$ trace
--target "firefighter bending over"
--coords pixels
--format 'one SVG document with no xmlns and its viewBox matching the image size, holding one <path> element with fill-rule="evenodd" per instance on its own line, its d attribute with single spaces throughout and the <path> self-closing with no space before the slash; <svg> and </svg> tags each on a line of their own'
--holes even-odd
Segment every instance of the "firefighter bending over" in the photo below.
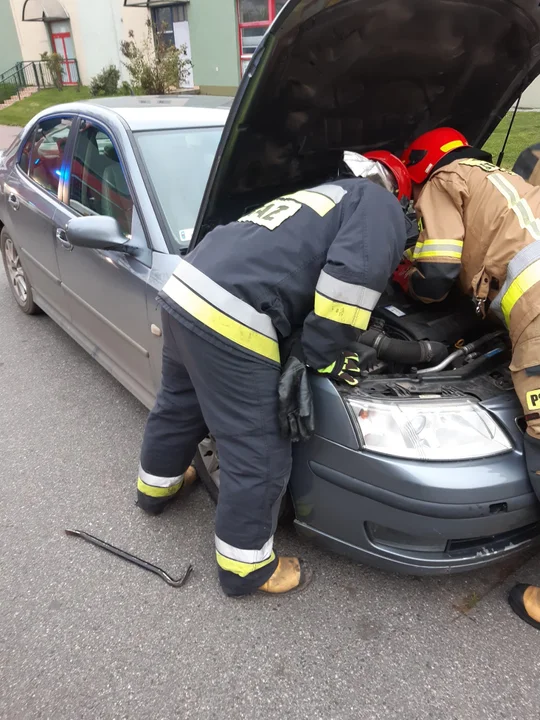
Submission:
<svg viewBox="0 0 540 720">
<path fill-rule="evenodd" d="M 304 364 L 284 371 L 287 382 L 281 385 L 280 343 L 300 328 L 302 350 L 308 366 L 334 380 L 356 384 L 359 368 L 348 348 L 368 326 L 371 312 L 405 249 L 405 217 L 399 200 L 406 205 L 411 183 L 400 160 L 385 153 L 385 165 L 397 170 L 406 187 L 395 183 L 396 196 L 367 179 L 345 179 L 283 195 L 230 224 L 216 227 L 181 261 L 160 294 L 164 343 L 161 387 L 145 428 L 138 483 L 138 506 L 150 513 L 159 514 L 187 480 L 195 476 L 190 464 L 202 439 L 209 433 L 215 438 L 220 464 L 220 487 L 215 530 L 215 547 L 220 581 L 225 594 L 236 597 L 260 590 L 276 594 L 304 588 L 312 574 L 301 559 L 277 557 L 272 544 L 280 505 L 291 471 L 291 439 L 307 438 L 313 430 L 309 387 Z M 278 384 L 280 392 L 281 427 L 278 410 Z"/>
<path fill-rule="evenodd" d="M 416 247 L 406 253 L 406 260 L 393 276 L 414 297 L 425 302 L 436 302 L 445 298 L 456 280 L 464 291 L 473 296 L 478 312 L 485 316 L 487 311 L 495 313 L 508 329 L 512 344 L 512 360 L 510 368 L 515 389 L 522 405 L 527 425 L 524 442 L 528 473 L 535 490 L 540 493 L 540 190 L 516 174 L 494 166 L 490 154 L 469 146 L 463 134 L 449 128 L 441 128 L 421 135 L 407 148 L 402 157 L 411 177 L 420 234 Z M 510 593 L 510 604 L 520 616 L 540 629 L 540 589 L 519 585 Z"/>
</svg>

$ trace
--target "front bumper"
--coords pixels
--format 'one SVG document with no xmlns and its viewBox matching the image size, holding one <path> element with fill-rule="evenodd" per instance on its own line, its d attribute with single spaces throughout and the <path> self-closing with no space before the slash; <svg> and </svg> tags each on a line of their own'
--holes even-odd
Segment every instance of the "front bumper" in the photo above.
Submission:
<svg viewBox="0 0 540 720">
<path fill-rule="evenodd" d="M 353 428 L 341 402 L 328 386 L 314 388 L 319 412 L 317 434 L 310 442 L 296 446 L 292 473 L 289 487 L 295 508 L 297 530 L 323 546 L 360 562 L 394 572 L 422 575 L 461 572 L 482 567 L 507 557 L 534 544 L 540 535 L 540 505 L 528 481 L 521 445 L 522 440 L 516 427 L 513 452 L 476 461 L 442 463 L 401 460 L 363 451 L 353 440 Z M 344 437 L 349 447 L 335 441 Z"/>
<path fill-rule="evenodd" d="M 309 537 L 322 546 L 365 564 L 376 566 L 389 571 L 421 575 L 461 572 L 481 567 L 505 558 L 536 543 L 540 535 L 540 506 L 533 491 L 524 495 L 499 498 L 496 502 L 456 503 L 437 503 L 394 493 L 333 469 L 307 457 L 301 458 L 296 455 L 290 487 L 296 514 L 295 526 L 300 533 Z M 316 444 L 324 454 L 325 441 L 316 439 L 311 446 L 310 456 Z"/>
</svg>

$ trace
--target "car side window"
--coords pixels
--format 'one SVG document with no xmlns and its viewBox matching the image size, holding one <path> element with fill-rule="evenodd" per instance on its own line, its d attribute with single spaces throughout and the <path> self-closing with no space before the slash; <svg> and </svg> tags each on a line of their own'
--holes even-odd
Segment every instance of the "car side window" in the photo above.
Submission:
<svg viewBox="0 0 540 720">
<path fill-rule="evenodd" d="M 129 236 L 131 232 L 133 209 L 133 202 L 118 155 L 111 139 L 104 131 L 88 122 L 83 122 L 78 133 L 72 163 L 69 204 L 75 210 L 83 215 L 103 215 L 115 218 L 125 236 Z"/>
<path fill-rule="evenodd" d="M 64 156 L 65 147 L 69 134 L 72 121 L 66 118 L 52 118 L 43 120 L 39 123 L 33 135 L 33 141 L 28 173 L 30 178 L 52 194 L 57 195 Z"/>
</svg>

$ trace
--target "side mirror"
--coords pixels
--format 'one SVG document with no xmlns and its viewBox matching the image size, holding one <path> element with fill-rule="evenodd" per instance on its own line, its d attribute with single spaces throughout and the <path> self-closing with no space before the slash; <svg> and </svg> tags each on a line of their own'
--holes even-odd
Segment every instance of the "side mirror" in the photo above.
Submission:
<svg viewBox="0 0 540 720">
<path fill-rule="evenodd" d="M 117 250 L 129 252 L 128 239 L 122 233 L 119 224 L 113 217 L 93 215 L 73 219 L 67 224 L 66 231 L 68 242 L 74 246 L 94 249 L 109 250 Z"/>
</svg>

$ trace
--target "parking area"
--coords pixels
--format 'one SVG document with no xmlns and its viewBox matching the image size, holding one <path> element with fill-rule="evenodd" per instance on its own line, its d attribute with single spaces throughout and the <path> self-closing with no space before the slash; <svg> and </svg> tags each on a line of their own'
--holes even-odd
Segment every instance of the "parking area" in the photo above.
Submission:
<svg viewBox="0 0 540 720">
<path fill-rule="evenodd" d="M 2 538 L 0 598 L 0 717 L 10 720 L 124 718 L 132 720 L 186 718 L 201 720 L 228 718 L 353 719 L 496 718 L 537 719 L 540 704 L 538 634 L 512 615 L 504 598 L 514 579 L 539 581 L 540 561 L 534 554 L 474 575 L 426 579 L 392 576 L 322 552 L 298 539 L 290 528 L 278 532 L 277 547 L 280 552 L 299 552 L 313 564 L 317 578 L 307 593 L 295 597 L 228 600 L 219 590 L 213 556 L 213 503 L 199 484 L 160 519 L 145 517 L 134 505 L 134 479 L 146 410 L 45 316 L 26 317 L 16 308 L 3 275 L 0 280 L 0 360 L 2 449 L 0 523 Z M 186 588 L 174 590 L 155 577 L 63 533 L 65 528 L 83 529 L 129 549 L 179 575 L 189 560 L 196 568 Z"/>
</svg>

